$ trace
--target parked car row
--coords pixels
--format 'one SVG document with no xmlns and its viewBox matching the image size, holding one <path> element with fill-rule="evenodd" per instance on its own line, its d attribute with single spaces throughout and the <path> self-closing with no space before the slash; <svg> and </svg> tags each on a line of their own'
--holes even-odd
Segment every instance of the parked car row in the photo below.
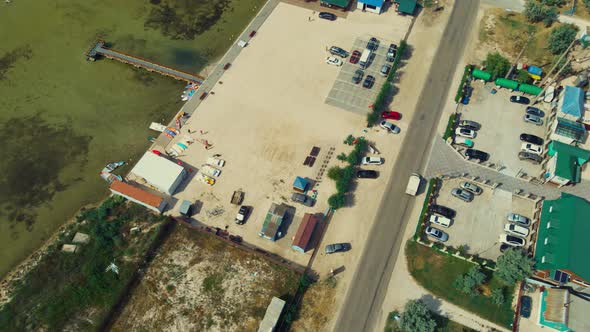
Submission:
<svg viewBox="0 0 590 332">
<path fill-rule="evenodd" d="M 519 214 L 514 213 L 510 213 L 507 217 L 508 223 L 505 224 L 504 229 L 505 233 L 501 234 L 499 240 L 502 243 L 514 247 L 523 247 L 527 244 L 526 237 L 530 234 L 529 228 L 531 224 L 531 220 L 528 218 Z M 502 251 L 507 248 L 501 246 L 500 250 Z"/>
<path fill-rule="evenodd" d="M 481 150 L 473 149 L 474 143 L 473 139 L 477 136 L 477 131 L 481 129 L 481 125 L 475 121 L 467 120 L 461 120 L 455 130 L 455 134 L 454 143 L 462 146 L 467 147 L 465 154 L 466 159 L 476 159 L 483 162 L 489 160 L 489 154 Z"/>
<path fill-rule="evenodd" d="M 466 202 L 470 202 L 474 199 L 475 195 L 480 195 L 483 191 L 480 187 L 470 182 L 466 181 L 460 184 L 460 188 L 453 188 L 450 193 L 455 197 Z"/>
<path fill-rule="evenodd" d="M 435 224 L 446 228 L 450 227 L 452 223 L 452 219 L 456 216 L 456 212 L 449 208 L 441 205 L 433 204 L 429 207 L 430 215 L 429 220 L 431 224 Z M 425 230 L 426 235 L 433 238 L 438 241 L 442 242 L 446 242 L 449 237 L 447 233 L 437 228 L 431 226 L 427 226 Z"/>
</svg>

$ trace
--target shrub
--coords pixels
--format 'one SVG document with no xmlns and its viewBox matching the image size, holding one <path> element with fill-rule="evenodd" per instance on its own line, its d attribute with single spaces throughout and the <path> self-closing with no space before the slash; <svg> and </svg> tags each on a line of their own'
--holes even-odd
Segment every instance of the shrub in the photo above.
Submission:
<svg viewBox="0 0 590 332">
<path fill-rule="evenodd" d="M 477 266 L 473 266 L 465 275 L 458 276 L 453 285 L 455 288 L 468 295 L 473 297 L 479 294 L 476 287 L 482 284 L 485 279 L 485 276 Z"/>
<path fill-rule="evenodd" d="M 527 71 L 523 70 L 518 70 L 516 77 L 516 80 L 520 83 L 530 83 L 532 79 Z"/>
<path fill-rule="evenodd" d="M 548 44 L 548 49 L 554 54 L 560 54 L 564 52 L 576 37 L 578 29 L 576 25 L 570 24 L 563 24 L 559 26 L 552 29 L 551 33 L 547 42 Z"/>
<path fill-rule="evenodd" d="M 499 306 L 503 304 L 505 302 L 505 298 L 503 292 L 504 291 L 500 288 L 496 288 L 492 290 L 490 297 L 493 303 Z"/>
<path fill-rule="evenodd" d="M 331 195 L 328 199 L 328 203 L 332 209 L 337 209 L 345 206 L 346 198 L 344 193 L 338 192 L 338 193 Z"/>
<path fill-rule="evenodd" d="M 341 161 L 346 161 L 347 159 L 347 155 L 343 152 L 339 154 L 336 158 Z"/>
<path fill-rule="evenodd" d="M 469 65 L 465 65 L 464 72 L 459 86 L 455 97 L 455 102 L 457 103 L 460 101 L 463 96 L 463 87 L 464 85 L 471 73 L 472 69 L 473 66 Z"/>
<path fill-rule="evenodd" d="M 452 113 L 449 117 L 449 118 L 445 132 L 443 136 L 443 139 L 446 140 L 450 137 L 452 136 L 455 125 L 457 114 L 456 113 Z"/>
<path fill-rule="evenodd" d="M 342 178 L 344 169 L 340 167 L 336 166 L 334 166 L 329 169 L 327 174 L 328 178 L 333 179 L 331 180 L 337 181 L 341 179 Z"/>
<path fill-rule="evenodd" d="M 551 7 L 546 6 L 533 0 L 527 0 L 525 4 L 524 14 L 528 21 L 533 23 L 544 22 L 545 26 L 550 26 L 553 22 L 557 21 L 558 13 L 556 9 Z"/>
<path fill-rule="evenodd" d="M 497 52 L 492 53 L 487 53 L 486 60 L 482 63 L 486 66 L 486 70 L 492 74 L 492 79 L 499 77 L 503 77 L 507 74 L 510 69 L 511 65 L 510 61 Z"/>
</svg>

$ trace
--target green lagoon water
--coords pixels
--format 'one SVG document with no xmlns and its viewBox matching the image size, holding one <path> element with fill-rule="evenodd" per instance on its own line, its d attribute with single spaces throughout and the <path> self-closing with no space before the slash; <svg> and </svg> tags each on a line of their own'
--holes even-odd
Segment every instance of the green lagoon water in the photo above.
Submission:
<svg viewBox="0 0 590 332">
<path fill-rule="evenodd" d="M 232 35 L 238 35 L 265 1 L 261 0 L 232 0 L 217 23 L 193 40 L 173 40 L 164 36 L 160 31 L 144 28 L 144 22 L 153 5 L 148 1 L 131 0 L 121 1 L 107 0 L 97 1 L 57 0 L 51 1 L 14 0 L 10 3 L 0 3 L 0 141 L 4 150 L 0 162 L 0 277 L 6 273 L 39 246 L 83 205 L 96 202 L 108 195 L 107 185 L 98 175 L 107 162 L 120 160 L 135 161 L 148 146 L 147 136 L 156 134 L 146 129 L 151 121 L 167 122 L 183 106 L 179 98 L 185 83 L 109 60 L 102 60 L 92 63 L 85 60 L 84 54 L 99 36 L 111 43 L 113 48 L 190 72 L 199 72 L 206 64 L 222 55 L 233 40 Z"/>
</svg>

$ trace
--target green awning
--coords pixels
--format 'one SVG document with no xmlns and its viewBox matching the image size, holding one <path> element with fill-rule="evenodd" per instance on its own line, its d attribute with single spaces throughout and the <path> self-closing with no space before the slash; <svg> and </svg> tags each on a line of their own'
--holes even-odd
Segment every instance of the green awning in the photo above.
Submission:
<svg viewBox="0 0 590 332">
<path fill-rule="evenodd" d="M 322 0 L 319 2 L 323 5 L 333 6 L 343 8 L 347 8 L 349 5 L 351 0 Z"/>
<path fill-rule="evenodd" d="M 412 15 L 413 15 L 417 5 L 417 1 L 415 0 L 396 0 L 394 1 L 398 3 L 398 7 L 397 11 L 405 14 Z"/>
</svg>

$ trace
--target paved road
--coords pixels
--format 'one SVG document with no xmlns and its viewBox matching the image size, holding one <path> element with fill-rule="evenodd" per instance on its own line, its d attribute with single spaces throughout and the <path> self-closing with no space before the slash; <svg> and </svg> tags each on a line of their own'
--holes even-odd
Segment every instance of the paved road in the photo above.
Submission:
<svg viewBox="0 0 590 332">
<path fill-rule="evenodd" d="M 483 5 L 484 4 L 507 9 L 514 11 L 520 12 L 524 11 L 524 0 L 482 0 Z"/>
<path fill-rule="evenodd" d="M 336 324 L 335 331 L 339 332 L 348 331 L 357 332 L 374 330 L 381 315 L 382 305 L 402 241 L 404 227 L 411 210 L 409 196 L 405 195 L 405 186 L 410 173 L 425 166 L 427 152 L 449 92 L 455 70 L 464 48 L 466 39 L 476 16 L 479 4 L 479 0 L 457 0 L 436 54 L 418 103 L 416 113 L 411 123 L 406 142 L 410 142 L 401 150 L 394 167 L 396 174 L 392 178 L 382 199 L 381 206 L 368 237 L 366 245 L 350 285 Z"/>
</svg>

